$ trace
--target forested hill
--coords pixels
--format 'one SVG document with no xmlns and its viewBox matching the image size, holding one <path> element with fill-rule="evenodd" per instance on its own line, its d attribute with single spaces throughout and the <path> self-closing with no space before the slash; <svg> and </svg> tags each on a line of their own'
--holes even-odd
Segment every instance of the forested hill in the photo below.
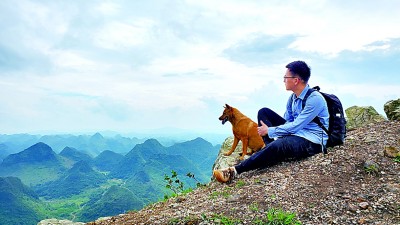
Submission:
<svg viewBox="0 0 400 225">
<path fill-rule="evenodd" d="M 0 164 L 0 182 L 1 186 L 0 195 L 0 221 L 8 221 L 7 224 L 34 224 L 41 220 L 48 218 L 53 218 L 87 222 L 98 218 L 122 213 L 132 210 L 138 210 L 147 205 L 160 200 L 166 195 L 172 195 L 171 190 L 166 188 L 165 176 L 171 176 L 172 171 L 177 172 L 185 183 L 185 188 L 196 187 L 196 182 L 192 179 L 183 175 L 190 173 L 200 182 L 205 183 L 209 182 L 211 175 L 211 169 L 220 146 L 214 146 L 202 138 L 197 138 L 192 140 L 174 144 L 168 147 L 162 145 L 155 139 L 149 139 L 136 145 L 124 154 L 115 152 L 105 146 L 103 151 L 94 157 L 86 152 L 74 147 L 64 146 L 58 154 L 46 142 L 38 142 L 19 152 L 7 155 Z M 101 140 L 101 136 L 97 136 L 97 140 Z"/>
</svg>

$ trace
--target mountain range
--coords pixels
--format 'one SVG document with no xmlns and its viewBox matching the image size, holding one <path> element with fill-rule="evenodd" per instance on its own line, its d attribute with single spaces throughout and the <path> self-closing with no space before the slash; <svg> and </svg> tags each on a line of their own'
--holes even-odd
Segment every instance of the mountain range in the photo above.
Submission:
<svg viewBox="0 0 400 225">
<path fill-rule="evenodd" d="M 6 217 L 11 224 L 32 224 L 46 218 L 55 218 L 79 221 L 90 221 L 99 217 L 113 215 L 131 210 L 137 210 L 150 203 L 160 200 L 166 195 L 172 194 L 171 190 L 167 189 L 164 178 L 175 171 L 180 175 L 179 179 L 185 184 L 185 188 L 195 187 L 196 181 L 184 175 L 188 173 L 194 174 L 197 180 L 204 183 L 209 181 L 211 174 L 211 168 L 219 150 L 219 146 L 215 146 L 201 138 L 199 138 L 165 147 L 155 139 L 149 139 L 137 144 L 125 154 L 113 151 L 110 142 L 103 142 L 104 138 L 100 135 L 95 135 L 90 138 L 92 142 L 98 141 L 97 147 L 103 144 L 102 151 L 94 157 L 92 155 L 93 151 L 88 152 L 75 147 L 65 146 L 57 153 L 46 142 L 38 142 L 17 153 L 10 154 L 4 158 L 0 165 L 1 185 L 9 185 L 0 192 L 0 208 L 6 208 L 13 213 L 0 214 L 0 222 Z M 14 204 L 9 204 L 10 199 L 14 199 Z M 66 143 L 61 137 L 60 142 Z M 21 216 L 23 211 L 27 216 Z M 117 144 L 117 149 L 122 145 Z M 0 144 L 7 145 L 9 142 Z"/>
</svg>

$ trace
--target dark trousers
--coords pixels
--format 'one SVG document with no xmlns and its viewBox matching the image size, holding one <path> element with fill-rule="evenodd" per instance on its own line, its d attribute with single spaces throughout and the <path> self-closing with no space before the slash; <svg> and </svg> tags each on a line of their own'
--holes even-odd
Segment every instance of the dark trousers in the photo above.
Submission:
<svg viewBox="0 0 400 225">
<path fill-rule="evenodd" d="M 273 127 L 281 125 L 285 123 L 287 121 L 286 120 L 276 113 L 270 109 L 268 108 L 264 108 L 260 109 L 257 116 L 258 122 L 258 126 L 262 126 L 261 125 L 260 121 L 262 120 L 268 127 Z M 266 135 L 266 136 L 262 137 L 266 145 L 272 142 L 273 140 Z"/>
<path fill-rule="evenodd" d="M 268 138 L 264 139 L 265 142 L 267 140 L 266 147 L 255 153 L 235 167 L 235 168 L 239 175 L 240 173 L 256 169 L 259 169 L 274 165 L 280 162 L 285 161 L 295 160 L 305 158 L 316 154 L 321 152 L 321 148 L 320 145 L 311 142 L 304 138 L 292 135 L 281 137 L 276 140 Z M 286 121 L 277 114 L 268 108 L 264 108 L 259 111 L 258 116 L 258 121 L 262 120 L 266 125 L 271 126 L 277 126 L 282 124 Z"/>
</svg>

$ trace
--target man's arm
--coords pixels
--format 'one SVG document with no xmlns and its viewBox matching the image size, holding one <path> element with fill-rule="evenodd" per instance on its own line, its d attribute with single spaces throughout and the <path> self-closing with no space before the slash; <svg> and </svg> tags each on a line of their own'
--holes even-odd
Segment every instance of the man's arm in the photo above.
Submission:
<svg viewBox="0 0 400 225">
<path fill-rule="evenodd" d="M 268 136 L 271 138 L 281 137 L 282 136 L 294 134 L 305 127 L 308 124 L 322 111 L 325 104 L 325 101 L 321 95 L 314 91 L 307 99 L 306 104 L 304 108 L 300 113 L 292 122 L 288 122 L 282 125 L 275 127 L 268 127 Z"/>
</svg>

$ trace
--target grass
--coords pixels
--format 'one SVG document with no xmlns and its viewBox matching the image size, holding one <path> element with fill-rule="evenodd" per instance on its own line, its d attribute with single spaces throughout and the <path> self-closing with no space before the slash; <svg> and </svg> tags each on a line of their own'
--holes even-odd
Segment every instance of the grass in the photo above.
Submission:
<svg viewBox="0 0 400 225">
<path fill-rule="evenodd" d="M 268 225 L 301 225 L 301 223 L 300 221 L 296 219 L 296 214 L 291 212 L 286 212 L 280 209 L 269 209 L 267 213 L 267 219 L 266 223 L 263 224 Z"/>
<path fill-rule="evenodd" d="M 378 170 L 377 166 L 373 165 L 368 165 L 370 166 L 364 167 L 364 170 L 366 173 L 371 175 L 379 173 L 378 172 Z"/>
<path fill-rule="evenodd" d="M 212 195 L 211 193 L 210 199 L 215 199 L 219 197 L 220 196 L 225 197 L 223 198 L 227 198 L 231 195 L 230 190 L 230 188 L 226 188 L 225 190 L 221 191 L 216 191 L 212 192 Z"/>
<path fill-rule="evenodd" d="M 254 212 L 258 212 L 259 211 L 259 207 L 258 203 L 254 202 L 255 203 L 250 204 L 249 209 Z"/>
<path fill-rule="evenodd" d="M 246 185 L 245 181 L 241 180 L 238 180 L 236 183 L 235 187 L 238 188 L 240 188 Z"/>
<path fill-rule="evenodd" d="M 296 214 L 291 212 L 287 212 L 280 209 L 276 209 L 272 208 L 266 212 L 264 217 L 257 217 L 251 221 L 251 224 L 258 225 L 301 225 L 302 223 L 296 218 Z M 243 224 L 243 221 L 240 219 L 231 217 L 221 214 L 216 214 L 216 213 L 208 217 L 204 213 L 201 218 L 190 216 L 186 217 L 182 219 L 176 218 L 171 218 L 168 223 L 169 225 L 178 224 L 197 224 L 203 222 L 214 224 L 227 225 L 232 225 Z M 250 207 L 258 211 L 258 204 L 251 204 Z"/>
</svg>

